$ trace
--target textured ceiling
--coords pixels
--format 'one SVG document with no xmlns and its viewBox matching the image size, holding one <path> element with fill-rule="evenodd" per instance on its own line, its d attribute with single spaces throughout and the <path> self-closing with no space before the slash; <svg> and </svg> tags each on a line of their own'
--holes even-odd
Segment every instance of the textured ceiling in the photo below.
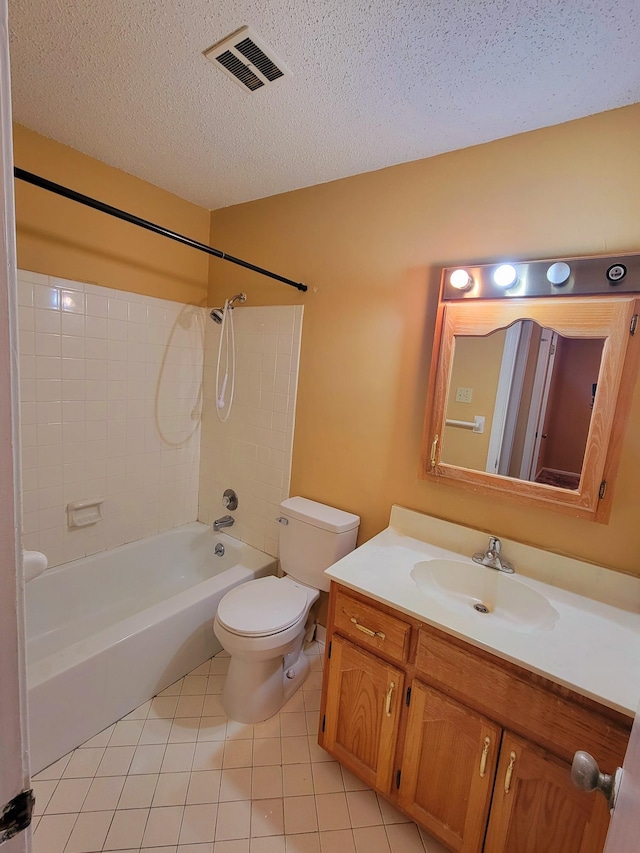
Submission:
<svg viewBox="0 0 640 853">
<path fill-rule="evenodd" d="M 640 2 L 634 0 L 439 0 L 74 0 L 9 0 L 14 119 L 21 124 L 203 206 L 217 208 L 441 153 L 640 101 Z M 247 93 L 204 58 L 201 52 L 242 25 L 252 26 L 293 73 L 254 93 Z"/>
</svg>

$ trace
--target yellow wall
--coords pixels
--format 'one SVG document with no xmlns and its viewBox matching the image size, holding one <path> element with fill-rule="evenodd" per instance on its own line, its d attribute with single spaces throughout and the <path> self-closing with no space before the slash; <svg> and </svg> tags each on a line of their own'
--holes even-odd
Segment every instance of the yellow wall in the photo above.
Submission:
<svg viewBox="0 0 640 853">
<path fill-rule="evenodd" d="M 385 527 L 394 502 L 428 513 L 640 575 L 640 492 L 636 483 L 640 460 L 640 391 L 636 391 L 623 451 L 613 513 L 608 527 L 484 497 L 418 479 L 418 464 L 440 268 L 465 261 L 487 262 L 502 258 L 534 258 L 640 250 L 640 160 L 636 143 L 640 136 L 640 104 L 630 107 L 452 153 L 216 211 L 211 216 L 211 244 L 310 285 L 307 295 L 219 261 L 211 261 L 210 296 L 213 303 L 244 288 L 250 305 L 303 303 L 305 308 L 291 491 L 359 513 L 363 517 L 359 542 Z"/>
<path fill-rule="evenodd" d="M 15 180 L 18 265 L 24 269 L 147 295 L 204 305 L 207 289 L 208 255 L 20 181 Z M 100 200 L 204 243 L 209 241 L 209 211 L 18 125 L 14 125 L 14 157 L 16 166 Z"/>
</svg>

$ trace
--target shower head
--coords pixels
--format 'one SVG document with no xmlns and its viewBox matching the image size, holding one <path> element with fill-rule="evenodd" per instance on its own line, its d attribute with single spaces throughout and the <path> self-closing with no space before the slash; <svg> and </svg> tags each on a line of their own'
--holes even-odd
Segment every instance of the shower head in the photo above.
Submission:
<svg viewBox="0 0 640 853">
<path fill-rule="evenodd" d="M 210 317 L 218 324 L 222 323 L 224 315 L 224 307 L 216 307 L 211 310 Z M 245 293 L 241 291 L 241 293 L 234 295 L 231 299 L 227 300 L 227 306 L 231 309 L 235 307 L 233 303 L 238 302 L 242 303 L 246 301 L 247 297 Z"/>
</svg>

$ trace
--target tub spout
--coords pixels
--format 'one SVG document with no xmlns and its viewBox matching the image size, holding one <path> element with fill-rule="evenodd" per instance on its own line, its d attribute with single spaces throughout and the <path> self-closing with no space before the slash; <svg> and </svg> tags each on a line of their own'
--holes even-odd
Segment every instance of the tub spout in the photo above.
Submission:
<svg viewBox="0 0 640 853">
<path fill-rule="evenodd" d="M 216 520 L 213 523 L 213 530 L 218 533 L 221 529 L 231 527 L 234 523 L 235 519 L 230 515 L 226 515 Z"/>
</svg>

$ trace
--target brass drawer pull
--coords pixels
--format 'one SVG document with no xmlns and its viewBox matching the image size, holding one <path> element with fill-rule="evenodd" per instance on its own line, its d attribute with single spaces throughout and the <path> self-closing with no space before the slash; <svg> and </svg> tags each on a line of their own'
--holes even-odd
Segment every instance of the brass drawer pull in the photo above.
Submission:
<svg viewBox="0 0 640 853">
<path fill-rule="evenodd" d="M 511 782 L 513 770 L 516 758 L 516 753 L 513 751 L 511 751 L 509 764 L 506 773 L 504 789 L 505 794 L 509 794 Z"/>
<path fill-rule="evenodd" d="M 386 640 L 386 633 L 379 631 L 374 631 L 359 623 L 355 617 L 351 617 L 350 621 L 355 625 L 358 630 L 364 633 L 368 636 L 373 637 L 377 637 L 382 640 Z"/>
<path fill-rule="evenodd" d="M 385 708 L 385 712 L 387 717 L 391 717 L 391 707 L 392 695 L 395 688 L 395 682 L 391 681 L 389 689 L 386 695 Z"/>
<path fill-rule="evenodd" d="M 486 767 L 487 759 L 491 741 L 487 735 L 484 740 L 484 745 L 481 757 L 480 766 L 480 777 L 483 778 L 486 773 Z"/>
</svg>

